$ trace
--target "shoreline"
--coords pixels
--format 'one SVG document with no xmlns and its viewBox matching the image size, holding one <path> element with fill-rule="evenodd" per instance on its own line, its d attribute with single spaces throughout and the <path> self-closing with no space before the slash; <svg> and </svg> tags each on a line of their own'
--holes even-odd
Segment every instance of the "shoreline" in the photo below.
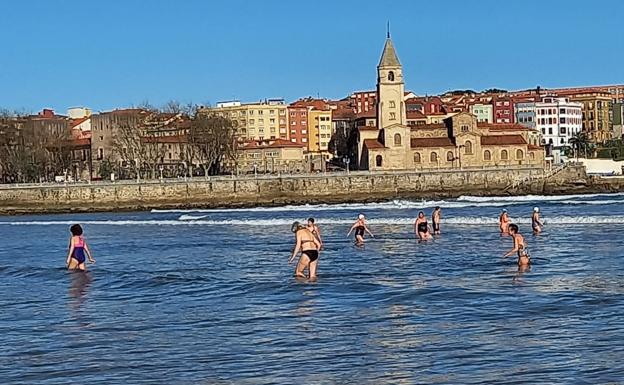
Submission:
<svg viewBox="0 0 624 385">
<path fill-rule="evenodd" d="M 52 204 L 34 204 L 14 202 L 10 205 L 1 205 L 0 210 L 0 216 L 45 215 L 50 214 L 81 214 L 111 212 L 137 212 L 157 210 L 228 209 L 266 207 L 275 207 L 289 205 L 298 206 L 324 204 L 359 204 L 386 202 L 397 200 L 430 200 L 455 199 L 461 196 L 515 196 L 536 195 L 553 196 L 562 195 L 611 193 L 624 192 L 624 177 L 614 183 L 601 179 L 592 183 L 566 183 L 555 185 L 529 186 L 517 188 L 512 192 L 508 190 L 496 188 L 486 189 L 466 186 L 460 190 L 432 191 L 400 191 L 368 192 L 357 195 L 351 194 L 338 193 L 327 195 L 299 195 L 242 197 L 244 196 L 223 196 L 218 198 L 202 199 L 177 199 L 173 198 L 127 200 L 123 202 L 100 202 L 94 201 L 72 202 L 64 204 L 57 201 Z"/>
</svg>

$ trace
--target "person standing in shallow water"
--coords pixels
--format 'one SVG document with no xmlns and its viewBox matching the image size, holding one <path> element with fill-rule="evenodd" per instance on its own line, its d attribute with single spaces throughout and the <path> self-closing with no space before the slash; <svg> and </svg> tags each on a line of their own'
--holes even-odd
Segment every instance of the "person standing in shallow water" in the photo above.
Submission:
<svg viewBox="0 0 624 385">
<path fill-rule="evenodd" d="M 319 227 L 315 224 L 315 219 L 311 217 L 307 219 L 307 229 L 311 231 L 316 237 L 318 240 L 320 244 L 319 250 L 321 249 L 323 244 Z"/>
<path fill-rule="evenodd" d="M 517 252 L 518 258 L 518 266 L 522 268 L 528 267 L 530 263 L 530 257 L 525 239 L 519 232 L 519 227 L 515 224 L 509 224 L 509 233 L 513 239 L 514 245 L 513 249 L 504 255 L 503 258 L 507 258 Z"/>
<path fill-rule="evenodd" d="M 428 240 L 432 238 L 427 220 L 425 216 L 424 212 L 420 211 L 416 220 L 414 224 L 414 230 L 420 241 L 421 240 Z"/>
<path fill-rule="evenodd" d="M 508 230 L 510 223 L 510 219 L 509 217 L 506 209 L 503 209 L 499 217 L 499 223 L 500 233 L 503 234 L 509 234 Z"/>
<path fill-rule="evenodd" d="M 368 228 L 366 223 L 364 214 L 359 214 L 357 219 L 348 232 L 347 237 L 349 237 L 351 233 L 355 230 L 355 235 L 356 245 L 360 246 L 364 244 L 364 235 L 366 231 L 371 237 L 375 237 L 372 233 Z"/>
<path fill-rule="evenodd" d="M 540 211 L 538 207 L 535 207 L 533 210 L 532 217 L 531 222 L 532 220 L 532 227 L 534 235 L 539 235 L 537 234 L 541 233 L 543 227 L 543 223 L 540 219 Z"/>
<path fill-rule="evenodd" d="M 92 256 L 88 246 L 83 236 L 83 229 L 79 224 L 75 224 L 70 227 L 70 231 L 72 235 L 70 239 L 68 255 L 66 261 L 66 265 L 69 270 L 77 270 L 86 271 L 86 260 L 85 256 L 88 257 L 89 262 L 93 264 L 97 261 Z"/>
<path fill-rule="evenodd" d="M 432 214 L 432 220 L 433 234 L 436 235 L 440 235 L 441 233 L 440 228 L 441 212 L 441 208 L 438 206 L 436 206 Z"/>
<path fill-rule="evenodd" d="M 295 277 L 300 278 L 306 278 L 304 271 L 307 267 L 309 275 L 309 279 L 314 280 L 317 278 L 317 271 L 319 252 L 321 244 L 317 237 L 305 226 L 298 222 L 294 222 L 291 227 L 291 231 L 295 233 L 296 241 L 293 251 L 288 263 L 292 263 L 301 250 L 301 255 L 298 263 L 295 269 Z"/>
</svg>

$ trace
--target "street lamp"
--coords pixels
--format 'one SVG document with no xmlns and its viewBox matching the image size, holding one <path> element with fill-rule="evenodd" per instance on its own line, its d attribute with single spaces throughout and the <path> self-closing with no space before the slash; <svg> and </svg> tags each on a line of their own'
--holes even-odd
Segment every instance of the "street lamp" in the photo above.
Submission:
<svg viewBox="0 0 624 385">
<path fill-rule="evenodd" d="M 163 170 L 164 168 L 162 164 L 160 166 L 159 164 L 160 177 L 161 183 L 163 179 Z"/>
<path fill-rule="evenodd" d="M 347 174 L 349 173 L 349 168 L 350 160 L 348 156 L 344 156 L 342 160 L 345 165 Z"/>
</svg>

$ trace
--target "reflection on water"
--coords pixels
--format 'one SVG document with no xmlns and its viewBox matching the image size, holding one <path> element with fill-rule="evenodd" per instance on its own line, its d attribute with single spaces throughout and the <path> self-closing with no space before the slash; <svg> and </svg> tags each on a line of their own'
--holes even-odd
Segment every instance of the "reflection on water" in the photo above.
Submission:
<svg viewBox="0 0 624 385">
<path fill-rule="evenodd" d="M 443 235 L 432 242 L 418 243 L 413 234 L 413 220 L 419 207 L 397 208 L 387 204 L 351 210 L 347 206 L 311 213 L 304 210 L 201 213 L 203 220 L 219 224 L 183 224 L 178 213 L 145 213 L 70 215 L 21 217 L 17 226 L 4 225 L 0 248 L 0 332 L 4 338 L 0 356 L 2 385 L 79 383 L 100 384 L 274 384 L 279 383 L 332 384 L 379 384 L 622 383 L 624 348 L 624 257 L 624 223 L 596 224 L 580 238 L 573 226 L 550 223 L 538 238 L 531 235 L 528 220 L 519 224 L 532 252 L 534 263 L 527 269 L 517 267 L 516 258 L 500 258 L 513 245 L 510 238 L 500 236 L 494 221 L 504 201 L 471 202 L 455 201 L 444 207 Z M 318 282 L 296 281 L 292 276 L 294 266 L 286 263 L 294 240 L 288 224 L 313 215 L 321 227 L 326 250 L 321 251 Z M 62 270 L 66 223 L 85 222 L 86 235 L 99 263 L 86 273 Z M 360 209 L 370 218 L 395 218 L 387 224 L 374 223 L 375 239 L 367 239 L 366 247 L 357 247 L 344 235 Z M 598 202 L 609 197 L 590 197 L 592 204 L 574 204 L 575 215 L 593 218 L 624 215 L 624 207 Z M 544 218 L 570 216 L 568 203 L 539 203 Z M 530 216 L 535 202 L 514 202 L 512 217 Z M 454 218 L 484 218 L 477 227 L 463 220 L 450 223 Z M 11 250 L 15 244 L 29 246 Z"/>
</svg>

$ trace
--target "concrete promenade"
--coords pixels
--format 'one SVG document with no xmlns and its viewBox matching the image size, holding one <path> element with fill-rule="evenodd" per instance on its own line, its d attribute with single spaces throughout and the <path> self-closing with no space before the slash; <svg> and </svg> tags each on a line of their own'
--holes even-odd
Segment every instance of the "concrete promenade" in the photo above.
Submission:
<svg viewBox="0 0 624 385">
<path fill-rule="evenodd" d="M 621 191 L 624 187 L 624 180 L 597 181 L 587 176 L 582 166 L 574 165 L 560 169 L 552 170 L 528 167 L 426 171 L 328 173 L 324 174 L 223 176 L 206 178 L 149 180 L 144 181 L 128 180 L 112 182 L 53 184 L 0 185 L 0 214 L 112 211 L 144 210 L 156 208 L 240 207 L 268 205 L 357 202 L 368 202 L 395 199 L 449 198 L 464 195 L 492 195 L 553 194 L 603 191 Z"/>
</svg>

